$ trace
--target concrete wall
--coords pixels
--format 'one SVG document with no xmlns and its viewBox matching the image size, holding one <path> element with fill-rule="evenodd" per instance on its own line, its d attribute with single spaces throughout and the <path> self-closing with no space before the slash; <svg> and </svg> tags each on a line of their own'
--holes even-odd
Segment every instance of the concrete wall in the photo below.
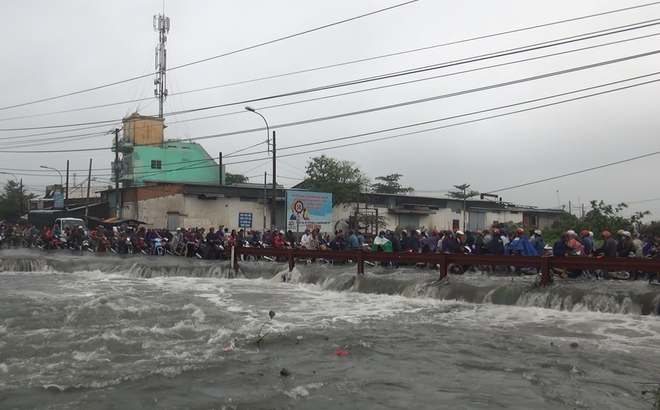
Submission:
<svg viewBox="0 0 660 410">
<path fill-rule="evenodd" d="M 179 213 L 179 226 L 184 228 L 193 227 L 203 227 L 207 229 L 212 226 L 217 227 L 221 224 L 231 229 L 238 227 L 238 213 L 252 213 L 252 228 L 262 231 L 263 221 L 263 204 L 252 201 L 241 201 L 238 197 L 227 198 L 207 199 L 203 200 L 194 195 L 174 194 L 167 196 L 147 199 L 136 202 L 124 202 L 123 218 L 140 220 L 158 228 L 167 227 L 168 213 Z M 267 221 L 270 221 L 270 214 L 267 209 Z"/>
<path fill-rule="evenodd" d="M 164 119 L 156 117 L 142 116 L 136 113 L 131 116 L 124 119 L 123 122 L 123 140 L 131 143 L 135 145 L 146 145 L 154 147 L 161 147 L 164 139 Z"/>
</svg>

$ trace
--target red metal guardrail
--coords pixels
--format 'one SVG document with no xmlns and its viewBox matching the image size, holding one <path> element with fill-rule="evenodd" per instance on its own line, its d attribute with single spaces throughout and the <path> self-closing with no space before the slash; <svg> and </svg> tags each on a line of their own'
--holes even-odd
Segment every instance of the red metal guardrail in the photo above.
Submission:
<svg viewBox="0 0 660 410">
<path fill-rule="evenodd" d="M 378 262 L 395 262 L 401 264 L 407 264 L 426 263 L 440 266 L 440 279 L 445 278 L 450 264 L 462 265 L 501 266 L 536 268 L 540 269 L 542 276 L 542 285 L 550 284 L 552 269 L 601 269 L 611 271 L 629 271 L 648 272 L 660 274 L 660 259 L 624 258 L 566 257 L 527 256 L 507 255 L 454 254 L 432 253 L 344 251 L 329 251 L 294 249 L 260 248 L 248 247 L 235 247 L 233 264 L 237 264 L 239 255 L 269 256 L 283 259 L 288 262 L 289 271 L 293 270 L 296 260 L 307 260 L 320 258 L 343 261 L 351 261 L 357 264 L 357 274 L 363 274 L 365 261 Z M 231 258 L 231 248 L 227 247 L 226 252 Z"/>
</svg>

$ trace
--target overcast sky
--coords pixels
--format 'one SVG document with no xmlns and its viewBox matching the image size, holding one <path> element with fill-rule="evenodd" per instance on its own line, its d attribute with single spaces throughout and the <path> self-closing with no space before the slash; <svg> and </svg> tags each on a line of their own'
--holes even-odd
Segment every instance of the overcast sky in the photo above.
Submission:
<svg viewBox="0 0 660 410">
<path fill-rule="evenodd" d="M 302 180 L 308 158 L 322 154 L 354 162 L 371 177 L 401 173 L 403 185 L 414 187 L 419 195 L 441 196 L 454 185 L 469 183 L 474 190 L 489 192 L 660 151 L 660 86 L 657 82 L 525 112 L 383 140 L 388 137 L 468 121 L 660 79 L 660 55 L 637 56 L 660 50 L 660 4 L 496 36 L 489 35 L 650 3 L 619 0 L 550 1 L 422 0 L 314 32 L 167 72 L 169 96 L 165 104 L 166 138 L 189 139 L 255 129 L 258 131 L 198 140 L 213 157 L 223 151 L 228 172 L 249 175 L 251 182 L 260 182 L 271 166 L 263 144 L 241 152 L 255 155 L 231 157 L 227 155 L 265 141 L 264 120 L 242 108 L 248 104 L 261 112 L 276 132 L 279 156 L 313 151 L 283 158 L 278 163 L 278 181 L 288 187 Z M 163 1 L 94 0 L 58 1 L 23 0 L 2 3 L 0 17 L 3 63 L 0 67 L 0 170 L 17 175 L 31 191 L 42 195 L 45 185 L 59 183 L 58 173 L 40 168 L 41 164 L 65 171 L 68 158 L 78 183 L 85 178 L 90 157 L 97 181 L 109 184 L 112 135 L 105 135 L 132 112 L 155 116 L 159 107 L 153 96 L 154 49 L 159 39 L 152 26 L 153 14 L 163 13 Z M 406 2 L 386 0 L 170 1 L 165 2 L 165 14 L 172 20 L 167 44 L 169 68 L 239 50 Z M 542 207 L 575 206 L 593 199 L 630 203 L 631 210 L 650 210 L 660 219 L 660 193 L 657 188 L 660 154 L 641 159 L 577 175 L 498 192 L 506 201 Z M 291 96 L 247 102 L 288 93 L 468 59 L 630 25 L 630 31 L 381 80 Z M 505 86 L 499 84 L 627 57 L 636 58 Z M 14 108 L 9 107 L 139 77 L 143 78 L 92 91 Z M 379 110 L 290 126 L 286 124 L 373 109 Z M 36 151 L 106 148 L 102 150 L 57 153 Z M 378 131 L 430 121 L 434 122 L 389 132 Z M 532 100 L 589 88 L 593 89 L 528 103 Z M 424 99 L 431 100 L 388 109 L 378 108 Z M 171 115 L 166 114 L 228 104 L 224 107 Z M 323 142 L 365 133 L 373 134 L 343 141 Z M 440 45 L 483 36 L 490 37 L 446 46 Z M 69 125 L 98 121 L 107 123 L 74 127 Z M 336 146 L 361 141 L 374 141 L 342 148 Z M 291 73 L 338 64 L 344 65 L 299 73 Z M 576 52 L 571 50 L 619 42 Z M 46 127 L 18 132 L 8 129 Z M 309 143 L 313 145 L 286 150 L 292 146 Z M 515 107 L 490 110 L 515 103 Z"/>
</svg>

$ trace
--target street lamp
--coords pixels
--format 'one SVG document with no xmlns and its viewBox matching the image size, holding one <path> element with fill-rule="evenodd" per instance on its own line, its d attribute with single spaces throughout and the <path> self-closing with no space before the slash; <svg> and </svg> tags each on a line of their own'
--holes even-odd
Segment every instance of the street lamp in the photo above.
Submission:
<svg viewBox="0 0 660 410">
<path fill-rule="evenodd" d="M 10 175 L 14 177 L 16 182 L 18 183 L 18 179 L 15 174 L 8 172 L 0 172 L 0 174 Z"/>
<path fill-rule="evenodd" d="M 41 164 L 40 168 L 53 170 L 57 172 L 59 174 L 60 178 L 60 187 L 63 187 L 63 177 L 60 171 L 55 168 L 42 165 Z"/>
<path fill-rule="evenodd" d="M 276 142 L 275 133 L 273 130 L 272 141 L 272 152 L 273 156 L 272 169 L 272 178 L 271 219 L 271 226 L 276 226 L 276 159 Z M 270 142 L 269 138 L 270 134 L 269 125 L 267 121 L 264 116 L 255 109 L 249 106 L 245 106 L 245 110 L 252 112 L 260 116 L 264 121 L 266 125 L 267 133 L 267 142 L 269 146 Z M 265 229 L 265 216 L 264 214 L 264 231 Z M 265 202 L 264 205 L 265 208 Z"/>
</svg>

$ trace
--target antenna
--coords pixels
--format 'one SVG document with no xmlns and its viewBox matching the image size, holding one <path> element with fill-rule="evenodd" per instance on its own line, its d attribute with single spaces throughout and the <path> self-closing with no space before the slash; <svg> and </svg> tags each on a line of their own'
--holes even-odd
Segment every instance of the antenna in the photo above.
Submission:
<svg viewBox="0 0 660 410">
<path fill-rule="evenodd" d="M 156 79 L 153 81 L 156 86 L 154 93 L 159 102 L 159 117 L 163 118 L 163 104 L 167 97 L 168 93 L 166 85 L 166 47 L 165 47 L 170 27 L 170 19 L 163 14 L 159 14 L 153 16 L 153 29 L 159 33 L 159 43 L 155 50 L 155 59 Z"/>
</svg>

